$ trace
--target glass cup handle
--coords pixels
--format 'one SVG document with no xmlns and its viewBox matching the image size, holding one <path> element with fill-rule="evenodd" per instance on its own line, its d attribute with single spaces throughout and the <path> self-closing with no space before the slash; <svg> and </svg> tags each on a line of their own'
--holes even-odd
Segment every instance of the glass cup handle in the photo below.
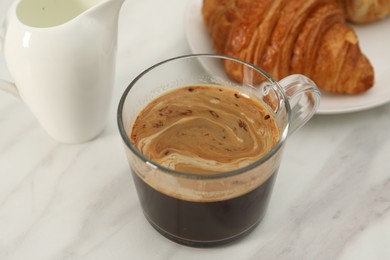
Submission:
<svg viewBox="0 0 390 260">
<path fill-rule="evenodd" d="M 310 79 L 303 75 L 296 74 L 287 77 L 279 81 L 279 85 L 283 88 L 288 98 L 291 109 L 291 119 L 289 133 L 290 135 L 301 127 L 314 115 L 318 108 L 320 103 L 320 97 L 321 95 L 319 90 L 315 83 Z"/>
</svg>

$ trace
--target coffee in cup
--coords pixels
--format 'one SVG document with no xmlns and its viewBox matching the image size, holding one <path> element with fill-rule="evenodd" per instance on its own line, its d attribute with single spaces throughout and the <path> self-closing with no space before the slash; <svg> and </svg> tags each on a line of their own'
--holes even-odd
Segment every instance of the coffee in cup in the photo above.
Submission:
<svg viewBox="0 0 390 260">
<path fill-rule="evenodd" d="M 206 175 L 233 171 L 251 164 L 258 160 L 270 151 L 279 140 L 279 131 L 272 114 L 260 101 L 239 92 L 235 89 L 226 87 L 204 86 L 188 86 L 167 93 L 148 104 L 139 114 L 134 124 L 130 137 L 135 147 L 150 160 L 162 166 L 178 171 L 195 174 Z M 150 222 L 166 231 L 173 236 L 196 241 L 218 241 L 227 237 L 233 237 L 254 227 L 264 215 L 266 206 L 274 179 L 273 172 L 267 173 L 263 181 L 255 186 L 242 187 L 227 197 L 223 195 L 212 199 L 186 196 L 172 192 L 169 184 L 161 183 L 154 188 L 146 179 L 139 178 L 143 173 L 133 172 L 134 179 L 145 214 Z M 205 189 L 206 194 L 213 191 Z"/>
</svg>

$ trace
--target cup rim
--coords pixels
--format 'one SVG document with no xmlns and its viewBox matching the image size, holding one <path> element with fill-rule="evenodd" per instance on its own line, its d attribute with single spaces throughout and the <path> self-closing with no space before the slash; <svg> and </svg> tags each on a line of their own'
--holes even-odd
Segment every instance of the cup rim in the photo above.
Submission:
<svg viewBox="0 0 390 260">
<path fill-rule="evenodd" d="M 149 67 L 132 80 L 123 93 L 119 102 L 117 112 L 117 123 L 121 137 L 127 148 L 146 164 L 155 169 L 157 169 L 165 173 L 178 176 L 194 179 L 216 179 L 238 175 L 249 171 L 257 167 L 265 162 L 273 156 L 282 146 L 287 137 L 290 126 L 291 112 L 291 108 L 286 94 L 280 84 L 275 80 L 266 72 L 260 68 L 248 62 L 229 56 L 217 54 L 191 54 L 187 55 L 183 55 L 163 60 Z M 189 173 L 175 170 L 161 165 L 145 156 L 132 144 L 124 126 L 122 115 L 125 101 L 131 89 L 143 76 L 153 69 L 171 61 L 196 58 L 200 57 L 222 59 L 238 62 L 257 71 L 267 78 L 271 82 L 274 84 L 285 101 L 287 120 L 284 128 L 276 145 L 266 154 L 257 160 L 246 166 L 233 170 L 219 173 L 209 174 Z"/>
</svg>

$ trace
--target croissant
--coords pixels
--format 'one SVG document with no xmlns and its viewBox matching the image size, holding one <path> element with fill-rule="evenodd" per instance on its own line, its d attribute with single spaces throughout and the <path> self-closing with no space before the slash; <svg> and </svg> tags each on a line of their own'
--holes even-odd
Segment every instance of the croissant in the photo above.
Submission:
<svg viewBox="0 0 390 260">
<path fill-rule="evenodd" d="M 211 37 L 214 49 L 217 53 L 235 57 L 244 60 L 262 68 L 277 80 L 296 73 L 303 74 L 312 79 L 322 89 L 330 92 L 352 94 L 363 92 L 372 87 L 374 83 L 374 70 L 369 61 L 360 49 L 357 36 L 351 27 L 346 25 L 343 11 L 335 0 L 204 0 L 202 10 L 203 18 Z M 242 68 L 230 62 L 225 62 L 225 68 L 228 74 L 235 80 L 241 80 L 243 76 Z"/>
<path fill-rule="evenodd" d="M 378 20 L 390 15 L 390 0 L 338 0 L 339 4 L 343 7 L 346 16 L 348 20 L 352 22 L 361 24 L 370 22 Z"/>
</svg>

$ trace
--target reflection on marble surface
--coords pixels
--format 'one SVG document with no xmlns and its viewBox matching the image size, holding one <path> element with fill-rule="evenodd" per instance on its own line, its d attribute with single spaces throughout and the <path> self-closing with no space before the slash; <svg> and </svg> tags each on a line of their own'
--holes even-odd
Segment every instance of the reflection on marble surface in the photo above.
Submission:
<svg viewBox="0 0 390 260">
<path fill-rule="evenodd" d="M 390 259 L 390 134 L 390 105 L 351 114 L 328 116 L 316 116 L 305 126 L 291 137 L 286 146 L 283 162 L 277 179 L 267 215 L 261 225 L 245 238 L 231 245 L 209 249 L 197 249 L 178 245 L 162 237 L 147 223 L 140 209 L 116 125 L 116 106 L 123 90 L 136 75 L 157 61 L 174 56 L 189 53 L 183 29 L 186 1 L 127 0 L 123 7 L 120 22 L 116 86 L 108 124 L 103 134 L 91 142 L 78 145 L 65 145 L 57 143 L 48 137 L 25 106 L 9 95 L 0 92 L 0 259 L 223 259 L 366 259 Z M 0 54 L 0 77 L 11 79 L 4 63 L 4 57 Z M 1 21 L 12 0 L 2 0 L 0 4 Z"/>
</svg>

